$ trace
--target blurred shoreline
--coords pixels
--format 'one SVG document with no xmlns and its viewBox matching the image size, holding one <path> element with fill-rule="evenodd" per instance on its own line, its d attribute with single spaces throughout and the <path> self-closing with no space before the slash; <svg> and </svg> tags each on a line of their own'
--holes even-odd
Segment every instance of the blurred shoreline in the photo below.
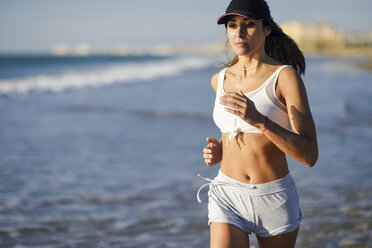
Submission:
<svg viewBox="0 0 372 248">
<path fill-rule="evenodd" d="M 284 32 L 293 39 L 304 53 L 313 54 L 318 54 L 330 56 L 363 56 L 372 57 L 372 30 L 358 31 L 339 31 L 332 22 L 318 21 L 301 21 L 295 20 L 279 24 Z M 57 56 L 76 55 L 84 56 L 89 55 L 115 55 L 119 56 L 128 55 L 163 55 L 167 56 L 172 55 L 195 54 L 219 54 L 224 53 L 227 47 L 227 40 L 217 40 L 206 43 L 198 44 L 188 44 L 184 43 L 170 44 L 157 44 L 152 46 L 119 44 L 108 47 L 93 47 L 86 43 L 81 43 L 74 46 L 66 44 L 56 44 L 50 49 L 50 53 Z"/>
<path fill-rule="evenodd" d="M 147 56 L 145 55 L 154 56 L 190 55 L 217 55 L 226 53 L 227 46 L 226 45 L 226 41 L 215 41 L 215 42 L 196 45 L 177 44 L 150 46 L 117 46 L 109 48 L 99 49 L 92 49 L 90 48 L 82 51 L 77 48 L 73 48 L 66 46 L 59 45 L 52 48 L 49 54 L 56 56 Z M 310 56 L 319 56 L 364 57 L 368 57 L 372 58 L 372 40 L 371 45 L 360 47 L 349 47 L 345 46 L 335 47 L 326 47 L 329 45 L 333 45 L 324 40 L 324 46 L 320 49 L 310 43 L 304 44 L 300 41 L 295 40 L 302 52 Z"/>
</svg>

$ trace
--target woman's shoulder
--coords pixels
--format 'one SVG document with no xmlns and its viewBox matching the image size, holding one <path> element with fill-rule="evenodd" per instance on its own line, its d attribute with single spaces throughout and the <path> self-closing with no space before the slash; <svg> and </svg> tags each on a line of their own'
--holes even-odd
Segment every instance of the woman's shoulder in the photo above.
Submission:
<svg viewBox="0 0 372 248">
<path fill-rule="evenodd" d="M 214 91 L 216 92 L 218 83 L 219 73 L 217 73 L 213 75 L 211 79 L 211 85 Z"/>
<path fill-rule="evenodd" d="M 291 65 L 287 65 L 283 64 L 284 65 L 278 66 L 278 70 L 280 68 L 282 68 L 278 77 L 278 81 L 289 81 L 287 80 L 294 81 L 298 81 L 298 79 L 302 77 L 300 75 Z"/>
<path fill-rule="evenodd" d="M 288 64 L 284 64 L 276 60 L 273 60 L 273 62 L 269 64 L 269 68 L 270 67 L 272 68 L 267 70 L 273 72 L 271 73 L 278 72 L 278 85 L 280 80 L 281 81 L 293 80 L 299 76 L 299 75 L 295 69 L 290 65 Z"/>
<path fill-rule="evenodd" d="M 305 91 L 305 86 L 300 74 L 293 67 L 289 65 L 288 65 L 283 68 L 278 76 L 277 82 L 277 86 L 279 90 L 279 91 L 282 95 L 286 95 L 286 92 L 298 92 Z"/>
<path fill-rule="evenodd" d="M 223 69 L 219 72 L 216 73 L 212 76 L 211 81 L 211 85 L 214 91 L 216 92 L 219 78 L 221 72 L 222 72 L 227 69 L 225 68 Z"/>
</svg>

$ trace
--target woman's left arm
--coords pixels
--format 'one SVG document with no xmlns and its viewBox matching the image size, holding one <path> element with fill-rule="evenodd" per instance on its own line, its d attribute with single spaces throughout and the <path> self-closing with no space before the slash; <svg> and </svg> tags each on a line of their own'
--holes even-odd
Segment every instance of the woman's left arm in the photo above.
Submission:
<svg viewBox="0 0 372 248">
<path fill-rule="evenodd" d="M 288 131 L 277 124 L 271 121 L 267 124 L 267 129 L 264 133 L 277 147 L 290 156 L 300 162 L 310 167 L 314 166 L 318 158 L 318 149 L 316 129 L 311 112 L 305 87 L 302 79 L 296 71 L 290 68 L 284 68 L 280 74 L 278 79 L 277 86 L 281 96 L 285 101 L 290 122 L 293 132 Z M 264 127 L 261 121 L 261 131 Z"/>
<path fill-rule="evenodd" d="M 314 166 L 318 158 L 318 148 L 315 125 L 311 113 L 304 84 L 300 76 L 296 71 L 290 68 L 284 68 L 280 74 L 278 79 L 277 86 L 281 96 L 285 101 L 289 117 L 293 132 L 289 131 L 272 121 L 268 119 L 256 110 L 253 102 L 246 97 L 243 93 L 227 93 L 227 95 L 221 98 L 221 103 L 231 108 L 225 108 L 225 110 L 238 116 L 250 124 L 261 130 L 265 130 L 264 135 L 280 149 L 285 153 L 300 162 L 310 167 Z"/>
</svg>

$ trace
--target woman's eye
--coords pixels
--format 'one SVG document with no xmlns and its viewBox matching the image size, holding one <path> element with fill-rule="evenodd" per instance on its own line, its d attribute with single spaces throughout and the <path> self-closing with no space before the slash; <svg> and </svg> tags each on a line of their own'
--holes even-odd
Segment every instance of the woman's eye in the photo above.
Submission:
<svg viewBox="0 0 372 248">
<path fill-rule="evenodd" d="M 253 27 L 255 26 L 255 22 L 245 22 L 247 23 L 242 23 L 241 26 L 243 28 L 248 28 Z M 227 27 L 228 25 L 228 27 L 233 29 L 238 27 L 238 24 L 231 22 L 233 23 L 228 23 Z"/>
<path fill-rule="evenodd" d="M 249 22 L 244 24 L 246 25 L 244 26 L 250 27 L 254 27 L 255 26 L 255 22 Z"/>
<path fill-rule="evenodd" d="M 236 24 L 234 23 L 229 23 L 228 26 L 230 28 L 235 28 L 236 26 Z"/>
</svg>

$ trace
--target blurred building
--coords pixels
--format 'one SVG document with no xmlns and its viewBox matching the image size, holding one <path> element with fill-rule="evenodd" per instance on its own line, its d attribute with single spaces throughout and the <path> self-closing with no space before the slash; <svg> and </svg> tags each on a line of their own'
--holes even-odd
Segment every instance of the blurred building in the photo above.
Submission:
<svg viewBox="0 0 372 248">
<path fill-rule="evenodd" d="M 82 43 L 78 44 L 75 48 L 75 51 L 74 51 L 76 55 L 85 56 L 89 55 L 91 52 L 91 48 L 88 44 L 84 43 Z"/>
<path fill-rule="evenodd" d="M 372 31 L 368 31 L 370 32 L 349 32 L 343 33 L 343 35 L 344 45 L 347 47 L 372 47 Z"/>
<path fill-rule="evenodd" d="M 342 36 L 336 29 L 332 24 L 325 22 L 310 22 L 292 21 L 281 24 L 283 31 L 292 38 L 293 38 L 302 50 L 311 52 L 334 51 L 339 50 L 343 48 L 343 41 Z"/>
<path fill-rule="evenodd" d="M 65 44 L 58 44 L 54 46 L 53 46 L 51 50 L 51 54 L 57 56 L 62 56 L 69 55 L 71 52 L 71 47 Z"/>
<path fill-rule="evenodd" d="M 285 33 L 295 40 L 295 41 L 304 52 L 311 52 L 320 53 L 324 52 L 331 53 L 365 53 L 372 54 L 372 32 L 339 32 L 331 23 L 316 21 L 311 22 L 295 21 L 283 23 L 280 25 Z"/>
</svg>

